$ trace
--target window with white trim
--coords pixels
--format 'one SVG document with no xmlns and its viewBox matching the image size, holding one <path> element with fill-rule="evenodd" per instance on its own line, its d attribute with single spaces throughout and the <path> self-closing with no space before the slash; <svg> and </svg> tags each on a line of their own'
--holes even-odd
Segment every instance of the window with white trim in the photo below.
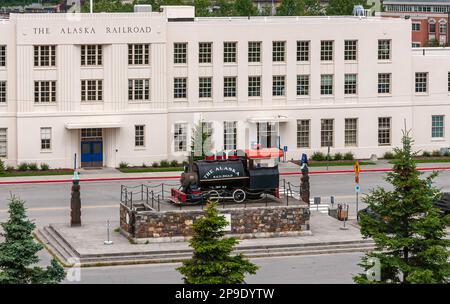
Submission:
<svg viewBox="0 0 450 304">
<path fill-rule="evenodd" d="M 236 97 L 237 95 L 237 77 L 224 77 L 224 97 Z"/>
<path fill-rule="evenodd" d="M 175 123 L 174 126 L 174 151 L 177 152 L 183 152 L 187 150 L 187 123 Z"/>
<path fill-rule="evenodd" d="M 421 25 L 420 23 L 413 22 L 412 25 L 412 31 L 420 31 Z"/>
<path fill-rule="evenodd" d="M 333 57 L 334 49 L 333 51 L 334 41 L 330 40 L 324 40 L 326 41 L 321 41 L 321 61 L 333 61 Z"/>
<path fill-rule="evenodd" d="M 56 102 L 56 81 L 35 81 L 34 84 L 34 97 L 35 103 L 52 103 Z"/>
<path fill-rule="evenodd" d="M 7 49 L 6 45 L 0 45 L 0 67 L 5 67 L 6 65 L 6 47 Z"/>
<path fill-rule="evenodd" d="M 416 72 L 415 75 L 415 92 L 418 93 L 426 93 L 428 90 L 428 73 L 426 72 Z"/>
<path fill-rule="evenodd" d="M 304 62 L 308 62 L 310 59 L 310 41 L 297 41 L 297 61 Z"/>
<path fill-rule="evenodd" d="M 345 121 L 345 146 L 357 146 L 357 137 L 358 129 L 357 131 L 358 123 L 358 119 L 356 118 L 346 118 Z"/>
<path fill-rule="evenodd" d="M 98 102 L 103 101 L 103 81 L 101 80 L 81 80 L 81 101 L 84 102 Z"/>
<path fill-rule="evenodd" d="M 135 125 L 135 147 L 145 147 L 145 125 Z"/>
<path fill-rule="evenodd" d="M 378 60 L 390 60 L 391 58 L 391 40 L 389 39 L 381 39 L 379 40 L 378 41 Z"/>
<path fill-rule="evenodd" d="M 233 150 L 237 149 L 237 122 L 235 121 L 225 121 L 224 124 L 224 150 Z"/>
<path fill-rule="evenodd" d="M 150 80 L 148 79 L 129 79 L 128 82 L 128 97 L 130 101 L 146 101 L 150 100 Z"/>
<path fill-rule="evenodd" d="M 5 81 L 0 81 L 0 104 L 2 103 L 6 103 L 7 99 L 7 82 Z"/>
<path fill-rule="evenodd" d="M 174 64 L 186 64 L 187 62 L 187 43 L 174 43 Z"/>
<path fill-rule="evenodd" d="M 210 42 L 199 42 L 199 63 L 212 63 L 212 43 Z"/>
<path fill-rule="evenodd" d="M 249 76 L 248 79 L 248 97 L 260 97 L 261 95 L 261 76 Z"/>
<path fill-rule="evenodd" d="M 237 61 L 237 42 L 224 42 L 224 63 L 236 63 Z"/>
<path fill-rule="evenodd" d="M 379 117 L 378 120 L 378 145 L 381 146 L 391 145 L 391 118 L 389 117 Z"/>
<path fill-rule="evenodd" d="M 412 42 L 412 47 L 415 48 L 420 48 L 421 47 L 421 43 L 419 42 Z"/>
<path fill-rule="evenodd" d="M 333 147 L 334 139 L 334 119 L 321 119 L 321 147 Z"/>
<path fill-rule="evenodd" d="M 432 138 L 443 138 L 444 136 L 444 115 L 433 115 L 432 118 Z"/>
<path fill-rule="evenodd" d="M 187 98 L 187 78 L 183 77 L 181 78 L 174 78 L 174 98 L 177 99 L 183 99 Z"/>
<path fill-rule="evenodd" d="M 445 21 L 443 20 L 442 19 L 439 23 L 439 32 L 441 35 L 445 35 L 447 32 L 447 25 Z"/>
<path fill-rule="evenodd" d="M 310 80 L 310 76 L 308 75 L 297 75 L 297 96 L 308 96 L 309 94 Z"/>
<path fill-rule="evenodd" d="M 50 150 L 51 148 L 51 137 L 52 139 L 51 128 L 49 127 L 43 127 L 40 129 L 41 137 L 41 150 Z"/>
<path fill-rule="evenodd" d="M 285 94 L 285 86 L 286 88 L 285 80 L 285 76 L 283 75 L 275 75 L 274 74 L 273 79 L 272 96 L 284 96 Z"/>
<path fill-rule="evenodd" d="M 381 94 L 390 94 L 391 92 L 391 73 L 378 73 L 378 93 Z"/>
<path fill-rule="evenodd" d="M 356 40 L 345 40 L 344 45 L 344 60 L 347 61 L 356 61 L 357 59 L 358 41 Z"/>
<path fill-rule="evenodd" d="M 54 45 L 35 45 L 34 48 L 34 66 L 37 67 L 45 67 L 56 66 L 56 46 Z"/>
<path fill-rule="evenodd" d="M 7 157 L 7 128 L 0 128 L 0 157 Z"/>
<path fill-rule="evenodd" d="M 131 65 L 149 65 L 150 61 L 150 45 L 148 44 L 129 44 L 128 47 L 128 64 Z"/>
<path fill-rule="evenodd" d="M 357 93 L 357 74 L 345 74 L 344 79 L 344 94 L 347 95 L 356 95 Z"/>
<path fill-rule="evenodd" d="M 297 120 L 297 148 L 309 148 L 310 146 L 310 120 L 308 119 L 304 119 L 302 120 Z"/>
<path fill-rule="evenodd" d="M 200 77 L 199 80 L 199 98 L 211 98 L 212 96 L 212 77 Z"/>
<path fill-rule="evenodd" d="M 321 81 L 320 94 L 323 95 L 333 95 L 333 75 L 331 74 L 322 74 L 321 77 Z"/>
<path fill-rule="evenodd" d="M 251 41 L 252 42 L 248 42 L 248 62 L 258 63 L 261 62 L 261 44 L 263 43 L 259 42 Z"/>
<path fill-rule="evenodd" d="M 273 62 L 283 62 L 285 61 L 286 43 L 285 41 L 273 41 L 272 44 Z"/>
<path fill-rule="evenodd" d="M 100 66 L 102 65 L 102 61 L 103 53 L 102 45 L 81 45 L 81 66 Z"/>
</svg>

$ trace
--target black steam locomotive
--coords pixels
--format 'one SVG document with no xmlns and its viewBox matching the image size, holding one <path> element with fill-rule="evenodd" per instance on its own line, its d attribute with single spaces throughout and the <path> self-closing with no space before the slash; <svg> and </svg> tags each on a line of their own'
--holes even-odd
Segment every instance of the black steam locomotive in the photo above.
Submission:
<svg viewBox="0 0 450 304">
<path fill-rule="evenodd" d="M 232 153 L 227 157 L 224 155 L 206 157 L 204 160 L 190 161 L 180 179 L 181 185 L 179 189 L 171 188 L 171 194 L 170 201 L 177 204 L 199 203 L 208 200 L 215 202 L 224 199 L 240 203 L 247 199 L 258 199 L 264 194 L 268 194 L 279 198 L 279 173 L 278 166 L 269 164 L 272 159 L 282 157 L 283 153 L 280 149 L 259 149 L 257 150 L 247 150 L 242 153 Z"/>
</svg>

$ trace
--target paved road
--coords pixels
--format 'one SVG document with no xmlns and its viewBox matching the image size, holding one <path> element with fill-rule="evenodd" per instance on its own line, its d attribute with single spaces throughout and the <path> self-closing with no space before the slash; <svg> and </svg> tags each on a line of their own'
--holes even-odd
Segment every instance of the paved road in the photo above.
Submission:
<svg viewBox="0 0 450 304">
<path fill-rule="evenodd" d="M 281 257 L 273 258 L 260 258 L 251 260 L 261 267 L 255 276 L 248 276 L 246 280 L 249 283 L 285 283 L 289 284 L 297 283 L 346 284 L 353 283 L 352 279 L 352 275 L 356 274 L 362 269 L 356 264 L 360 261 L 361 253 L 348 253 L 342 254 L 307 256 Z M 162 264 L 106 267 L 96 268 L 81 268 L 81 281 L 77 282 L 70 282 L 66 280 L 65 283 L 109 283 L 113 284 L 136 283 L 170 284 L 177 283 L 182 283 L 180 274 L 174 269 L 181 264 Z"/>
</svg>

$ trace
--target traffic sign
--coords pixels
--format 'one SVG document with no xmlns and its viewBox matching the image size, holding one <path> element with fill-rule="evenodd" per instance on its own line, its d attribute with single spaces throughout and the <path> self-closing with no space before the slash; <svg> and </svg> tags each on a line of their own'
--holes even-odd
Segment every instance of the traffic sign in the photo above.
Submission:
<svg viewBox="0 0 450 304">
<path fill-rule="evenodd" d="M 360 166 L 358 161 L 356 161 L 354 165 L 354 168 L 355 176 L 358 176 L 360 172 Z"/>
<path fill-rule="evenodd" d="M 359 176 L 355 176 L 355 184 L 359 184 Z"/>
<path fill-rule="evenodd" d="M 356 184 L 355 187 L 355 192 L 358 193 L 359 193 L 360 189 L 360 188 L 359 184 Z"/>
</svg>

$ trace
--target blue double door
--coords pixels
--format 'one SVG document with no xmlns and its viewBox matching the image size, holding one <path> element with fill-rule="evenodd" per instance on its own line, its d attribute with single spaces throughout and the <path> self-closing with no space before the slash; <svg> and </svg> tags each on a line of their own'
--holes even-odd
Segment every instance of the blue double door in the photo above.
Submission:
<svg viewBox="0 0 450 304">
<path fill-rule="evenodd" d="M 100 140 L 95 140 L 91 141 L 81 141 L 81 167 L 103 167 L 103 142 Z"/>
</svg>

